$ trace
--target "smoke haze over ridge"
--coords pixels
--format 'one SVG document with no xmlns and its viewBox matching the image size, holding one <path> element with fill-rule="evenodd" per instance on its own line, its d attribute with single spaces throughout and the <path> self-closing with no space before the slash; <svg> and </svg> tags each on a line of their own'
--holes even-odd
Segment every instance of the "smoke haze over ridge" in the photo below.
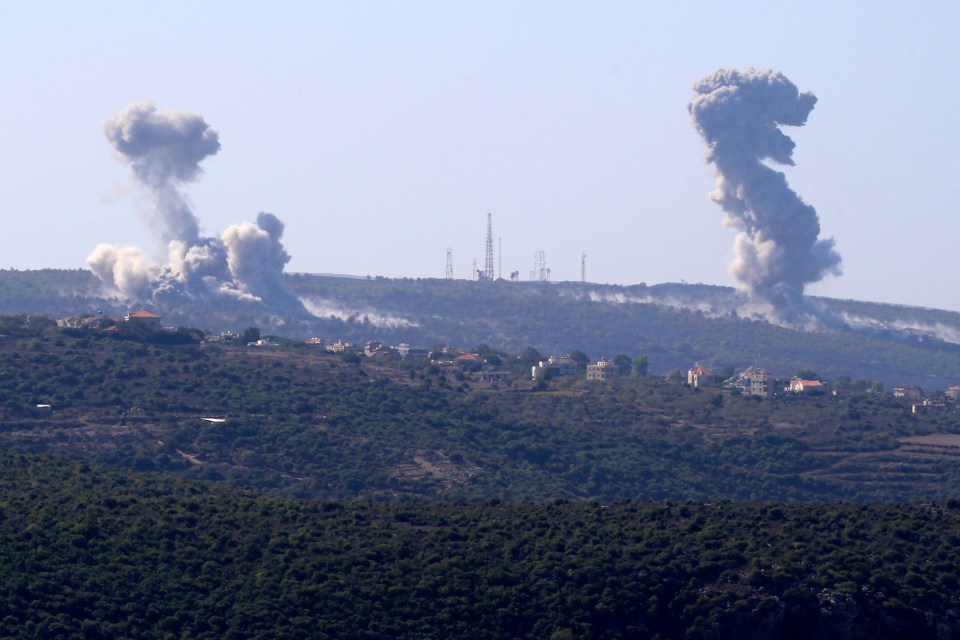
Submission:
<svg viewBox="0 0 960 640">
<path fill-rule="evenodd" d="M 202 237 L 198 220 L 180 189 L 183 184 L 196 180 L 202 172 L 200 162 L 220 151 L 219 135 L 197 113 L 175 109 L 158 111 L 152 103 L 144 101 L 131 104 L 104 122 L 104 131 L 119 160 L 130 166 L 135 182 L 152 197 L 151 223 L 166 253 L 166 263 L 150 261 L 138 247 L 100 244 L 86 260 L 94 274 L 107 286 L 129 299 L 166 306 L 192 301 L 218 306 L 261 307 L 272 312 L 287 315 L 308 315 L 302 303 L 285 289 L 283 271 L 290 258 L 281 242 L 284 225 L 274 214 L 261 212 L 255 221 L 230 226 L 218 237 Z"/>
<path fill-rule="evenodd" d="M 810 92 L 802 92 L 779 71 L 753 69 L 741 70 L 721 69 L 704 77 L 694 85 L 695 95 L 687 107 L 694 125 L 708 146 L 706 161 L 715 165 L 717 176 L 716 189 L 709 195 L 727 214 L 726 224 L 739 229 L 730 270 L 740 289 L 752 297 L 768 301 L 781 321 L 804 324 L 820 313 L 803 298 L 804 287 L 827 276 L 841 274 L 841 258 L 831 238 L 821 240 L 819 218 L 815 209 L 800 198 L 788 185 L 784 174 L 764 164 L 764 159 L 792 167 L 794 142 L 780 130 L 780 126 L 803 126 L 816 103 L 816 97 Z"/>
</svg>

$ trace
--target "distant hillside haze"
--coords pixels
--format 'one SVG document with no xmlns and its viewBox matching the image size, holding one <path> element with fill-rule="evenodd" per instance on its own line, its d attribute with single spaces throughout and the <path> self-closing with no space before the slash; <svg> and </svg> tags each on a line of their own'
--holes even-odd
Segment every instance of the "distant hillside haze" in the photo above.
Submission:
<svg viewBox="0 0 960 640">
<path fill-rule="evenodd" d="M 301 300 L 311 317 L 213 310 L 198 302 L 182 302 L 174 308 L 158 308 L 148 303 L 113 299 L 88 270 L 44 270 L 28 271 L 0 270 L 0 314 L 36 313 L 55 318 L 71 315 L 100 313 L 118 315 L 144 306 L 162 315 L 166 326 L 191 326 L 215 332 L 257 326 L 267 333 L 301 339 L 311 337 L 358 342 L 371 340 L 425 347 L 443 344 L 467 349 L 483 343 L 516 354 L 531 346 L 544 355 L 582 351 L 592 358 L 647 355 L 652 375 L 701 364 L 718 370 L 759 365 L 779 376 L 789 376 L 803 368 L 826 376 L 881 381 L 888 387 L 915 383 L 929 389 L 947 389 L 960 381 L 960 314 L 942 310 L 820 298 L 809 299 L 837 319 L 838 328 L 827 331 L 806 331 L 771 323 L 762 309 L 754 309 L 728 287 L 676 284 L 622 286 L 572 282 L 552 283 L 530 282 L 365 278 L 293 274 L 286 275 L 287 290 Z"/>
</svg>

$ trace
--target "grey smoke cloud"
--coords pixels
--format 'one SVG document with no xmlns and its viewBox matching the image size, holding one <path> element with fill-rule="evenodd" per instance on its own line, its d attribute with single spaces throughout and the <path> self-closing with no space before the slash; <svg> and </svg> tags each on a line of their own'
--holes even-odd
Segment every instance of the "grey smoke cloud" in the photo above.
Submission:
<svg viewBox="0 0 960 640">
<path fill-rule="evenodd" d="M 729 268 L 740 288 L 749 294 L 767 300 L 784 319 L 816 313 L 803 299 L 804 287 L 828 275 L 841 273 L 841 258 L 831 238 L 821 240 L 819 218 L 815 209 L 804 201 L 789 187 L 784 174 L 767 166 L 764 159 L 792 167 L 794 142 L 780 130 L 780 126 L 803 126 L 816 103 L 816 98 L 811 92 L 802 92 L 780 72 L 769 70 L 734 70 L 722 69 L 704 77 L 694 85 L 695 95 L 688 107 L 694 125 L 708 146 L 706 161 L 715 165 L 717 176 L 716 189 L 709 195 L 727 214 L 726 223 L 740 230 L 734 245 L 735 257 Z"/>
<path fill-rule="evenodd" d="M 86 260 L 92 271 L 107 286 L 130 299 L 168 306 L 190 301 L 214 305 L 260 305 L 273 312 L 294 315 L 307 315 L 304 305 L 284 287 L 283 271 L 290 258 L 281 242 L 284 225 L 274 214 L 261 212 L 255 221 L 229 226 L 219 237 L 201 237 L 199 222 L 180 190 L 184 183 L 196 180 L 202 172 L 200 162 L 221 150 L 218 134 L 196 113 L 179 110 L 157 111 L 151 102 L 139 102 L 130 105 L 105 121 L 104 130 L 119 159 L 130 166 L 136 182 L 153 197 L 155 207 L 153 213 L 160 224 L 160 238 L 166 247 L 166 263 L 156 263 L 146 259 L 138 247 L 100 244 Z"/>
<path fill-rule="evenodd" d="M 199 238 L 199 223 L 178 188 L 181 183 L 197 180 L 201 172 L 200 164 L 205 158 L 220 152 L 219 136 L 198 113 L 173 109 L 159 113 L 150 101 L 142 101 L 130 105 L 104 122 L 104 132 L 120 160 L 128 164 L 139 183 L 154 194 L 157 217 L 163 226 L 164 240 L 174 239 L 192 242 Z"/>
</svg>

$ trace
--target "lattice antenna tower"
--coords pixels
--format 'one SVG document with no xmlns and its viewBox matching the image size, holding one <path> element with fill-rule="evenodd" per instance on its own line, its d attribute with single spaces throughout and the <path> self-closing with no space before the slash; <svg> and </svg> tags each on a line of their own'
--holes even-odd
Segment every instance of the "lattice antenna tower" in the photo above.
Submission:
<svg viewBox="0 0 960 640">
<path fill-rule="evenodd" d="M 453 265 L 452 248 L 446 248 L 446 269 L 445 278 L 449 280 L 454 278 Z"/>
<path fill-rule="evenodd" d="M 485 265 L 483 275 L 484 279 L 491 281 L 495 280 L 494 261 L 494 255 L 492 229 L 492 214 L 488 212 L 487 221 L 485 253 Z"/>
<path fill-rule="evenodd" d="M 543 250 L 535 251 L 535 258 L 534 267 L 531 273 L 530 280 L 543 282 L 548 280 L 548 270 L 545 263 L 545 253 Z"/>
<path fill-rule="evenodd" d="M 581 259 L 581 282 L 586 284 L 586 254 L 584 250 Z"/>
</svg>

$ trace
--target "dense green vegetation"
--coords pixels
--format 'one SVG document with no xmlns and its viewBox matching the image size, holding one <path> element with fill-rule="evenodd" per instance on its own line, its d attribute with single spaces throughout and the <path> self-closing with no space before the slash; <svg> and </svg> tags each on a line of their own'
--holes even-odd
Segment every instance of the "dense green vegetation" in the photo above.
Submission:
<svg viewBox="0 0 960 640">
<path fill-rule="evenodd" d="M 956 611 L 960 603 L 960 511 L 956 503 L 899 505 L 783 505 L 549 501 L 535 504 L 455 504 L 294 501 L 206 484 L 177 482 L 154 475 L 107 472 L 80 462 L 0 453 L 0 636 L 76 638 L 685 638 L 948 638 L 960 631 Z"/>
<path fill-rule="evenodd" d="M 3 319 L 0 328 L 8 337 L 0 342 L 0 445 L 20 452 L 56 452 L 137 470 L 156 470 L 315 498 L 338 499 L 542 500 L 555 498 L 821 501 L 948 499 L 960 490 L 960 425 L 953 409 L 912 416 L 909 404 L 888 394 L 868 393 L 869 385 L 837 380 L 837 395 L 760 400 L 655 377 L 633 377 L 604 384 L 561 378 L 537 385 L 520 377 L 527 374 L 522 358 L 492 354 L 517 377 L 509 384 L 481 384 L 471 365 L 444 367 L 386 359 L 344 358 L 301 343 L 269 349 L 194 344 L 154 344 L 58 328 L 37 317 Z"/>
<path fill-rule="evenodd" d="M 336 355 L 302 343 L 280 340 L 271 348 L 201 343 L 195 330 L 155 333 L 127 328 L 108 333 L 59 327 L 37 315 L 0 319 L 0 637 L 115 638 L 949 638 L 960 634 L 960 426 L 953 406 L 921 414 L 869 382 L 834 379 L 835 394 L 762 400 L 714 388 L 692 389 L 676 378 L 638 375 L 601 384 L 561 377 L 535 383 L 524 379 L 537 350 L 524 348 L 519 357 L 479 344 L 476 350 L 515 377 L 496 384 L 479 382 L 479 363 L 448 364 Z"/>
</svg>

